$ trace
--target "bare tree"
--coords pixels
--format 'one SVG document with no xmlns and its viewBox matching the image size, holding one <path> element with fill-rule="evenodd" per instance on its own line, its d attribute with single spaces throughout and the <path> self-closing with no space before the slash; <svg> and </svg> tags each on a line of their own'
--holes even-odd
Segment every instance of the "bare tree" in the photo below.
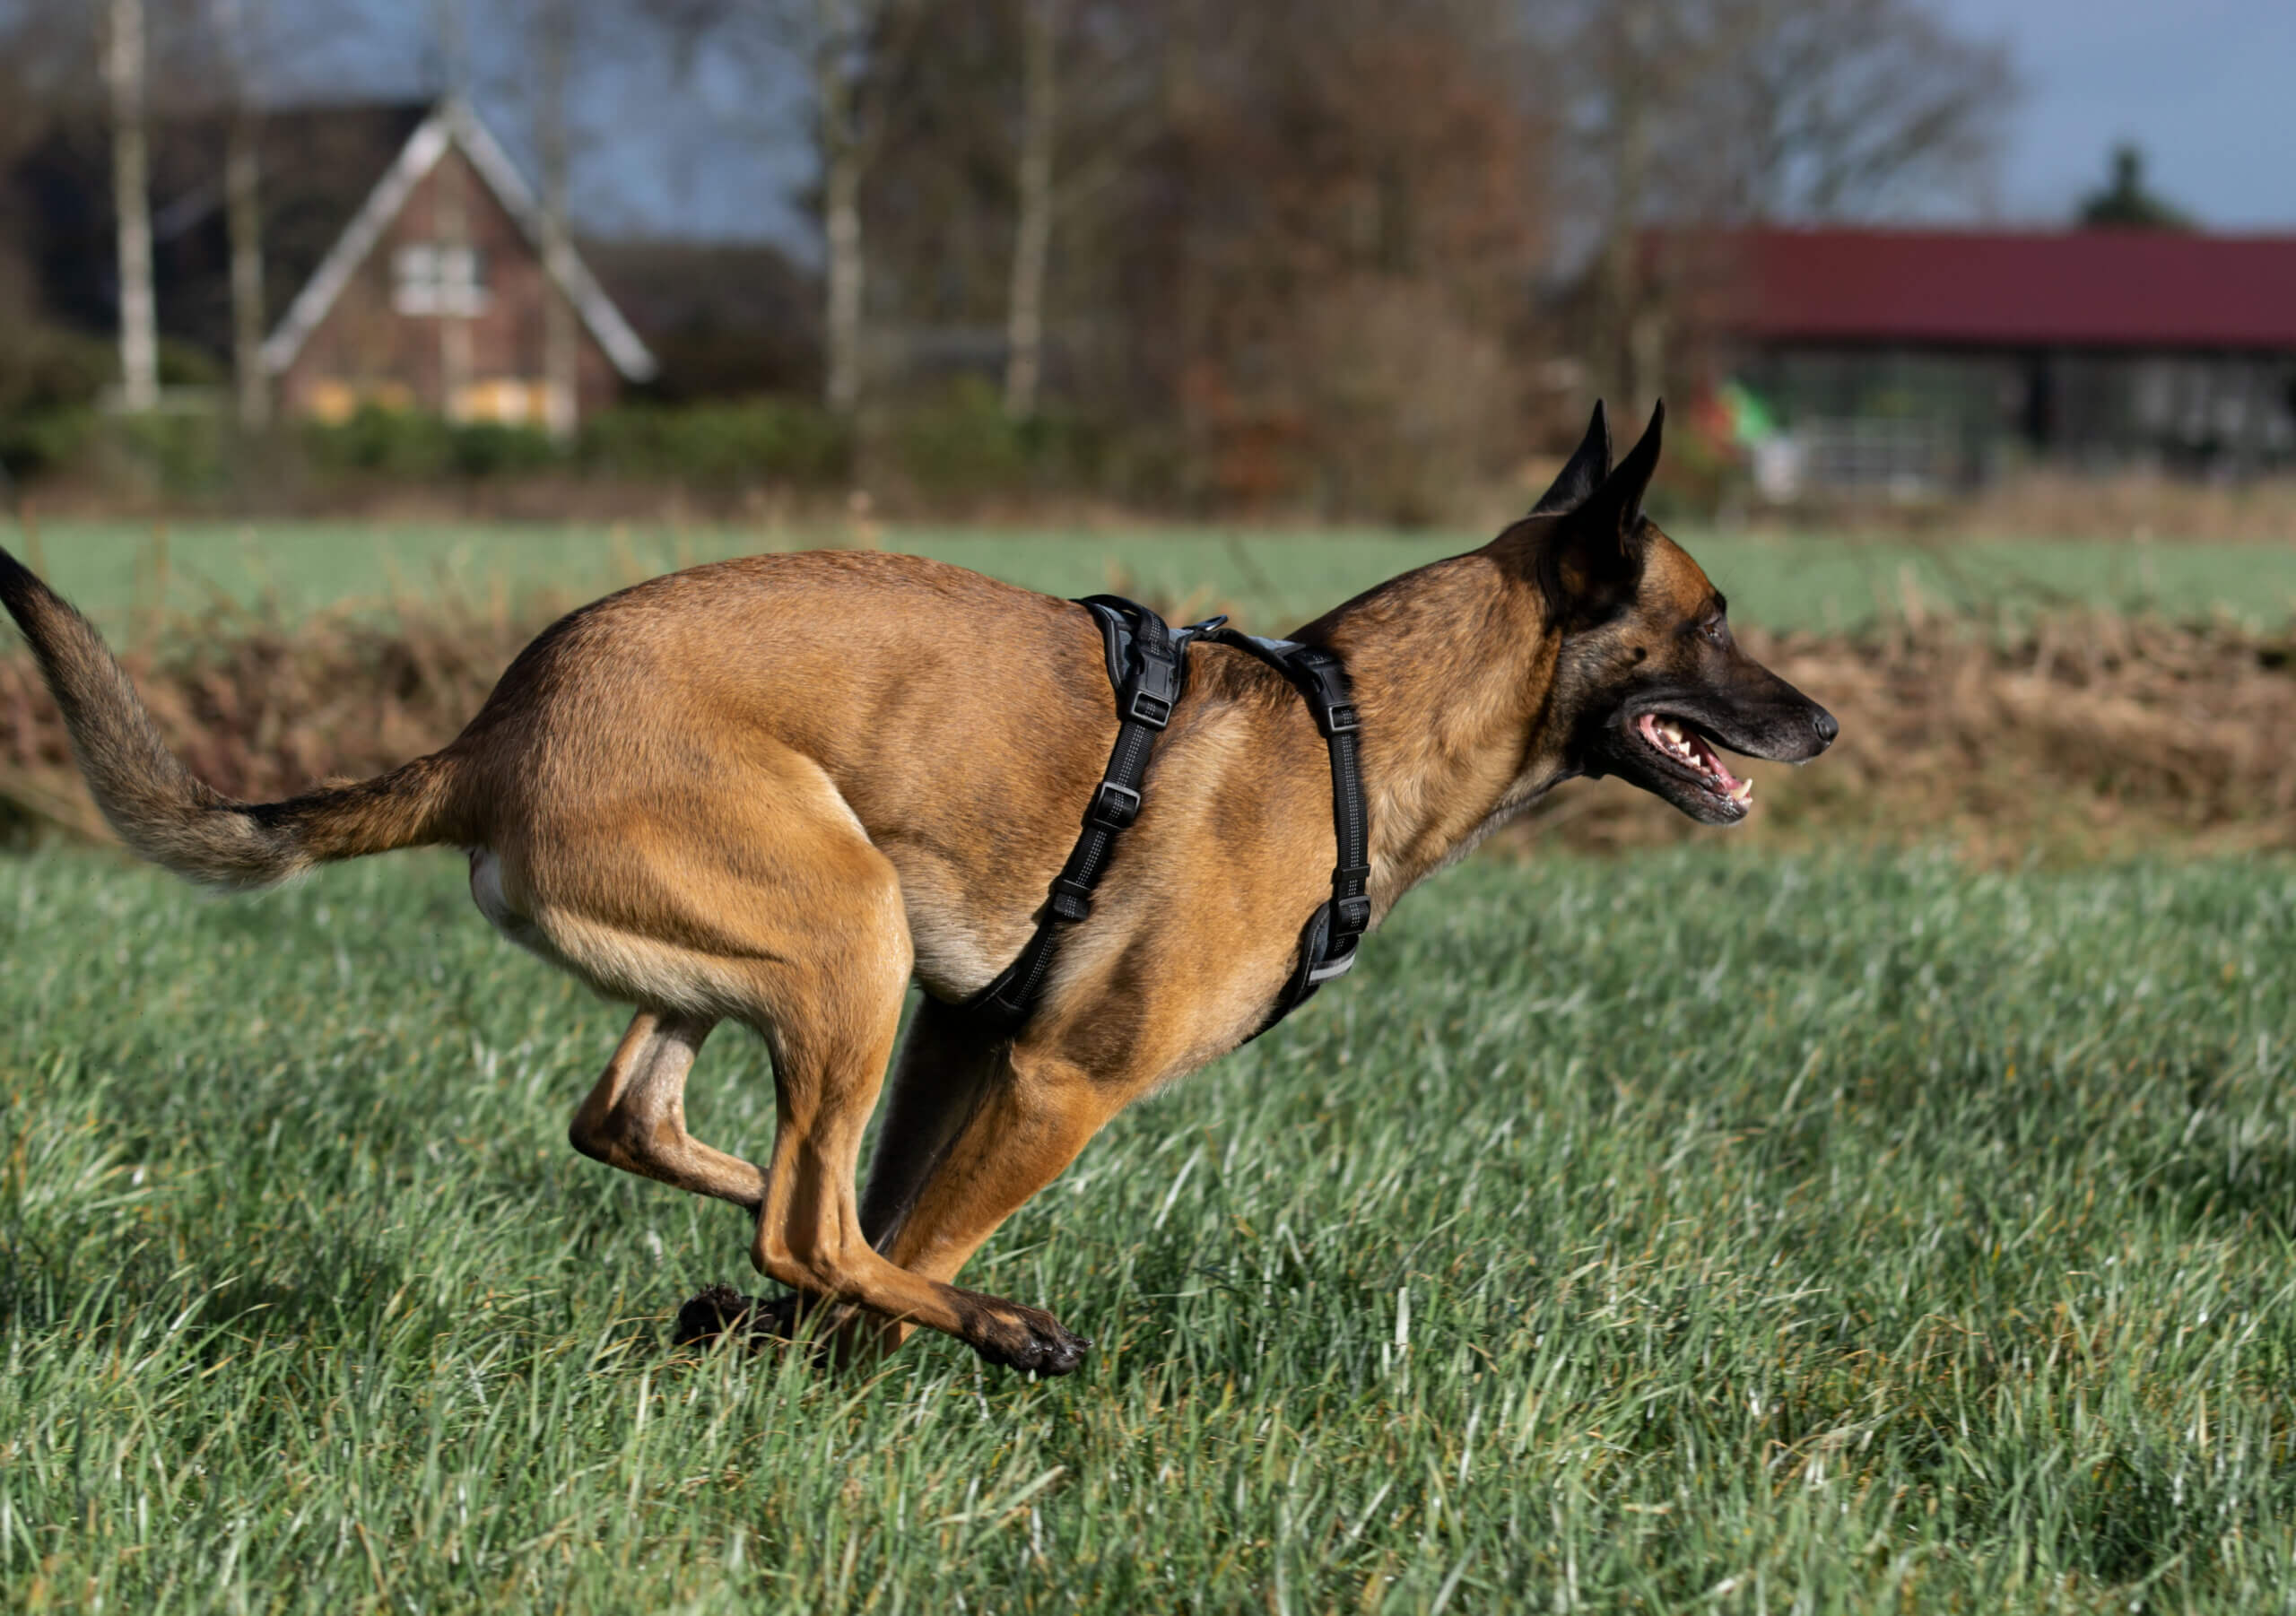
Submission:
<svg viewBox="0 0 2296 1616">
<path fill-rule="evenodd" d="M 1132 57 L 1165 38 L 1154 1 L 1017 0 L 1020 118 L 1013 140 L 1013 249 L 1007 292 L 1004 407 L 1009 416 L 1024 420 L 1038 413 L 1043 384 L 1053 241 L 1063 221 L 1109 191 L 1169 130 L 1164 104 L 1149 88 L 1156 76 Z"/>
<path fill-rule="evenodd" d="M 850 416 L 858 407 L 862 387 L 864 302 L 866 268 L 861 207 L 862 185 L 871 153 L 873 127 L 865 114 L 865 32 L 879 6 L 871 0 L 813 0 L 814 31 L 808 48 L 822 169 L 822 219 L 825 249 L 825 402 L 833 413 Z"/>
<path fill-rule="evenodd" d="M 253 76 L 256 52 L 249 0 L 214 0 L 213 22 L 222 52 L 226 96 L 224 180 L 232 323 L 232 358 L 240 422 L 248 430 L 262 430 L 270 418 L 270 391 L 261 355 L 265 321 L 259 146 L 261 123 Z"/>
<path fill-rule="evenodd" d="M 548 430 L 561 444 L 571 439 L 578 425 L 579 349 L 575 311 L 566 289 L 570 283 L 572 249 L 570 217 L 571 136 L 567 98 L 574 38 L 574 9 L 569 0 L 538 0 L 535 17 L 536 132 L 541 173 L 541 221 L 544 258 L 551 283 L 544 292 L 544 369 Z"/>
<path fill-rule="evenodd" d="M 439 333 L 440 344 L 440 412 L 450 420 L 461 418 L 473 375 L 472 334 L 466 315 L 475 271 L 469 241 L 468 210 L 465 169 L 459 152 L 450 150 L 435 172 Z M 460 119 L 467 104 L 470 81 L 468 39 L 462 0 L 434 0 L 434 15 L 445 85 L 445 103 L 450 118 Z"/>
<path fill-rule="evenodd" d="M 1578 43 L 1582 57 L 1593 63 L 1602 87 L 1596 122 L 1603 230 L 1596 261 L 1596 326 L 1600 349 L 1594 357 L 1602 391 L 1622 406 L 1622 418 L 1633 419 L 1660 387 L 1650 313 L 1643 307 L 1639 230 L 1651 211 L 1664 117 L 1680 96 L 1679 74 L 1692 56 L 1679 8 L 1660 0 L 1621 0 L 1598 11 Z"/>
<path fill-rule="evenodd" d="M 1969 200 L 1988 179 L 2017 84 L 2005 51 L 1999 44 L 1959 35 L 1915 0 L 1725 0 L 1712 30 L 1731 67 L 1719 80 L 1736 108 L 1717 109 L 1744 133 L 1736 157 L 1740 211 L 1749 217 L 1823 221 L 1893 216 Z"/>
<path fill-rule="evenodd" d="M 137 413 L 152 410 L 158 402 L 157 343 L 148 170 L 145 70 L 145 22 L 142 0 L 110 0 L 105 68 L 110 93 L 113 190 L 116 212 L 119 282 L 119 334 L 123 408 Z"/>
<path fill-rule="evenodd" d="M 1173 4 L 1162 92 L 1169 132 L 1133 186 L 1117 234 L 1140 369 L 1161 372 L 1197 489 L 1222 502 L 1304 500 L 1397 520 L 1427 520 L 1521 444 L 1521 417 L 1509 400 L 1510 356 L 1545 237 L 1544 126 L 1513 17 L 1479 0 L 1423 0 L 1406 13 L 1384 0 L 1257 0 L 1257 4 Z"/>
<path fill-rule="evenodd" d="M 1054 150 L 1057 128 L 1059 0 L 1020 0 L 1022 74 L 1022 109 L 1018 148 L 1016 223 L 1010 290 L 1004 404 L 1007 415 L 1024 420 L 1036 415 L 1042 373 L 1045 292 L 1052 230 Z"/>
<path fill-rule="evenodd" d="M 728 51 L 763 83 L 793 63 L 804 74 L 817 170 L 823 251 L 824 401 L 832 412 L 848 417 L 858 411 L 865 387 L 868 264 L 863 194 L 891 125 L 887 65 L 908 49 L 932 0 L 654 0 L 654 13 L 683 39 L 691 59 L 708 40 Z"/>
<path fill-rule="evenodd" d="M 1588 352 L 1598 389 L 1640 409 L 1659 388 L 1680 318 L 1675 295 L 1690 282 L 1728 273 L 1720 259 L 1692 252 L 1683 228 L 1775 221 L 1817 222 L 1895 216 L 1966 201 L 1989 176 L 2015 81 L 2001 48 L 1955 33 L 1915 0 L 1587 0 L 1558 13 L 1552 75 L 1578 87 L 1570 116 L 1578 239 L 1588 242 Z"/>
</svg>

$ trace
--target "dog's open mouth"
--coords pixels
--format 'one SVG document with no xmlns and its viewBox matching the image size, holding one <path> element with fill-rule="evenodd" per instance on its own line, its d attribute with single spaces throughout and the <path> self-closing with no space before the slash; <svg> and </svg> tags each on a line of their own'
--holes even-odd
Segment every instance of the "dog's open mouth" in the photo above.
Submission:
<svg viewBox="0 0 2296 1616">
<path fill-rule="evenodd" d="M 1700 788 L 1732 804 L 1742 813 L 1750 808 L 1753 792 L 1752 782 L 1737 778 L 1725 765 L 1714 745 L 1692 727 L 1672 717 L 1648 711 L 1637 719 L 1634 729 L 1643 742 L 1667 761 L 1690 777 Z"/>
</svg>

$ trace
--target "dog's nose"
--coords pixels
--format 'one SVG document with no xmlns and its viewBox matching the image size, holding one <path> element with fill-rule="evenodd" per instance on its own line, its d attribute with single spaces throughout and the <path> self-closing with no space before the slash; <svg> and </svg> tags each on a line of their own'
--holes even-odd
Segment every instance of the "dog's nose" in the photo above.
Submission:
<svg viewBox="0 0 2296 1616">
<path fill-rule="evenodd" d="M 1815 708 L 1811 722 L 1822 746 L 1830 745 L 1839 734 L 1839 724 L 1831 713 L 1822 708 Z"/>
</svg>

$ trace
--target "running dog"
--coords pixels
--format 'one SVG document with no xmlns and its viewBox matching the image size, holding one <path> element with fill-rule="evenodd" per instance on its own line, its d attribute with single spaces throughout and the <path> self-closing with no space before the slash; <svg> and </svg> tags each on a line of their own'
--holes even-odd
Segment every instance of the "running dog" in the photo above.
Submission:
<svg viewBox="0 0 2296 1616">
<path fill-rule="evenodd" d="M 918 1325 L 956 1335 L 990 1361 L 1050 1375 L 1075 1368 L 1089 1344 L 1041 1309 L 955 1286 L 966 1260 L 1128 1102 L 1220 1056 L 1256 1032 L 1293 972 L 1303 922 L 1328 895 L 1335 846 L 1327 749 L 1305 706 L 1279 673 L 1231 647 L 1199 645 L 1128 832 L 1088 920 L 1071 928 L 1034 1012 L 1017 1032 L 986 1030 L 964 1006 L 1030 939 L 1117 731 L 1100 630 L 1082 607 L 914 556 L 847 552 L 752 557 L 660 577 L 573 612 L 521 652 L 467 728 L 445 749 L 376 778 L 263 804 L 225 799 L 182 767 L 89 622 L 13 559 L 0 552 L 0 598 L 32 646 L 95 800 L 129 849 L 193 881 L 228 890 L 264 888 L 321 864 L 427 844 L 466 849 L 476 905 L 504 934 L 636 1013 L 570 1125 L 582 1154 L 753 1213 L 752 1264 L 823 1314 L 848 1351 L 889 1349 Z M 1534 510 L 1481 549 L 1410 571 L 1331 611 L 1293 636 L 1343 657 L 1360 716 L 1374 924 L 1410 889 L 1568 778 L 1617 774 L 1713 826 L 1742 821 L 1753 794 L 1721 754 L 1801 763 L 1831 743 L 1835 719 L 1735 644 L 1720 593 L 1640 509 L 1659 453 L 1661 415 L 1615 470 L 1599 406 L 1583 443 Z M 730 1020 L 767 1040 L 777 1084 L 777 1136 L 763 1168 L 691 1136 L 681 1096 L 711 1029 Z M 857 1156 L 891 1062 L 889 1108 L 865 1188 L 857 1193 Z M 896 1029 L 912 981 L 926 997 L 896 1056 Z"/>
</svg>

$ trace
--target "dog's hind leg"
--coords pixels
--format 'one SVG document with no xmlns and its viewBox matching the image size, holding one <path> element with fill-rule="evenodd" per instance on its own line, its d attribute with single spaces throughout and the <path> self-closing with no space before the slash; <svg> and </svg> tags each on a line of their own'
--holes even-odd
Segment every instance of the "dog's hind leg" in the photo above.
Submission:
<svg viewBox="0 0 2296 1616">
<path fill-rule="evenodd" d="M 758 1270 L 814 1299 L 857 1306 L 874 1314 L 954 1334 L 991 1361 L 1055 1374 L 1078 1363 L 1084 1346 L 1046 1312 L 908 1273 L 875 1249 L 865 1233 L 855 1186 L 859 1151 L 895 1040 L 912 957 L 899 881 L 892 866 L 856 829 L 836 858 L 817 845 L 804 926 L 782 934 L 783 948 L 750 953 L 756 1006 L 747 1016 L 770 1040 L 777 1080 L 778 1130 L 751 1257 Z"/>
<path fill-rule="evenodd" d="M 755 1212 L 765 1201 L 765 1174 L 756 1165 L 695 1141 L 686 1130 L 682 1094 L 693 1062 L 714 1022 L 688 1013 L 641 1008 L 633 1020 L 606 1068 L 576 1113 L 569 1131 L 570 1142 L 581 1153 L 615 1167 L 693 1193 L 725 1200 Z"/>
<path fill-rule="evenodd" d="M 637 1170 L 759 1208 L 751 1260 L 766 1275 L 820 1302 L 848 1305 L 959 1336 L 991 1360 L 1055 1372 L 1074 1366 L 1083 1346 L 1046 1313 L 906 1273 L 874 1249 L 864 1231 L 855 1179 L 861 1142 L 884 1080 L 914 960 L 900 876 L 816 764 L 769 747 L 715 801 L 715 817 L 659 812 L 614 824 L 609 835 L 588 818 L 547 825 L 544 857 L 515 845 L 502 855 L 503 908 L 531 929 L 537 947 L 597 987 L 653 1007 L 683 1005 L 683 1014 L 643 1012 L 575 1125 L 576 1142 Z M 678 1088 L 709 1019 L 738 1020 L 767 1039 L 774 1067 L 778 1127 L 764 1174 L 690 1141 L 676 1111 Z"/>
</svg>

